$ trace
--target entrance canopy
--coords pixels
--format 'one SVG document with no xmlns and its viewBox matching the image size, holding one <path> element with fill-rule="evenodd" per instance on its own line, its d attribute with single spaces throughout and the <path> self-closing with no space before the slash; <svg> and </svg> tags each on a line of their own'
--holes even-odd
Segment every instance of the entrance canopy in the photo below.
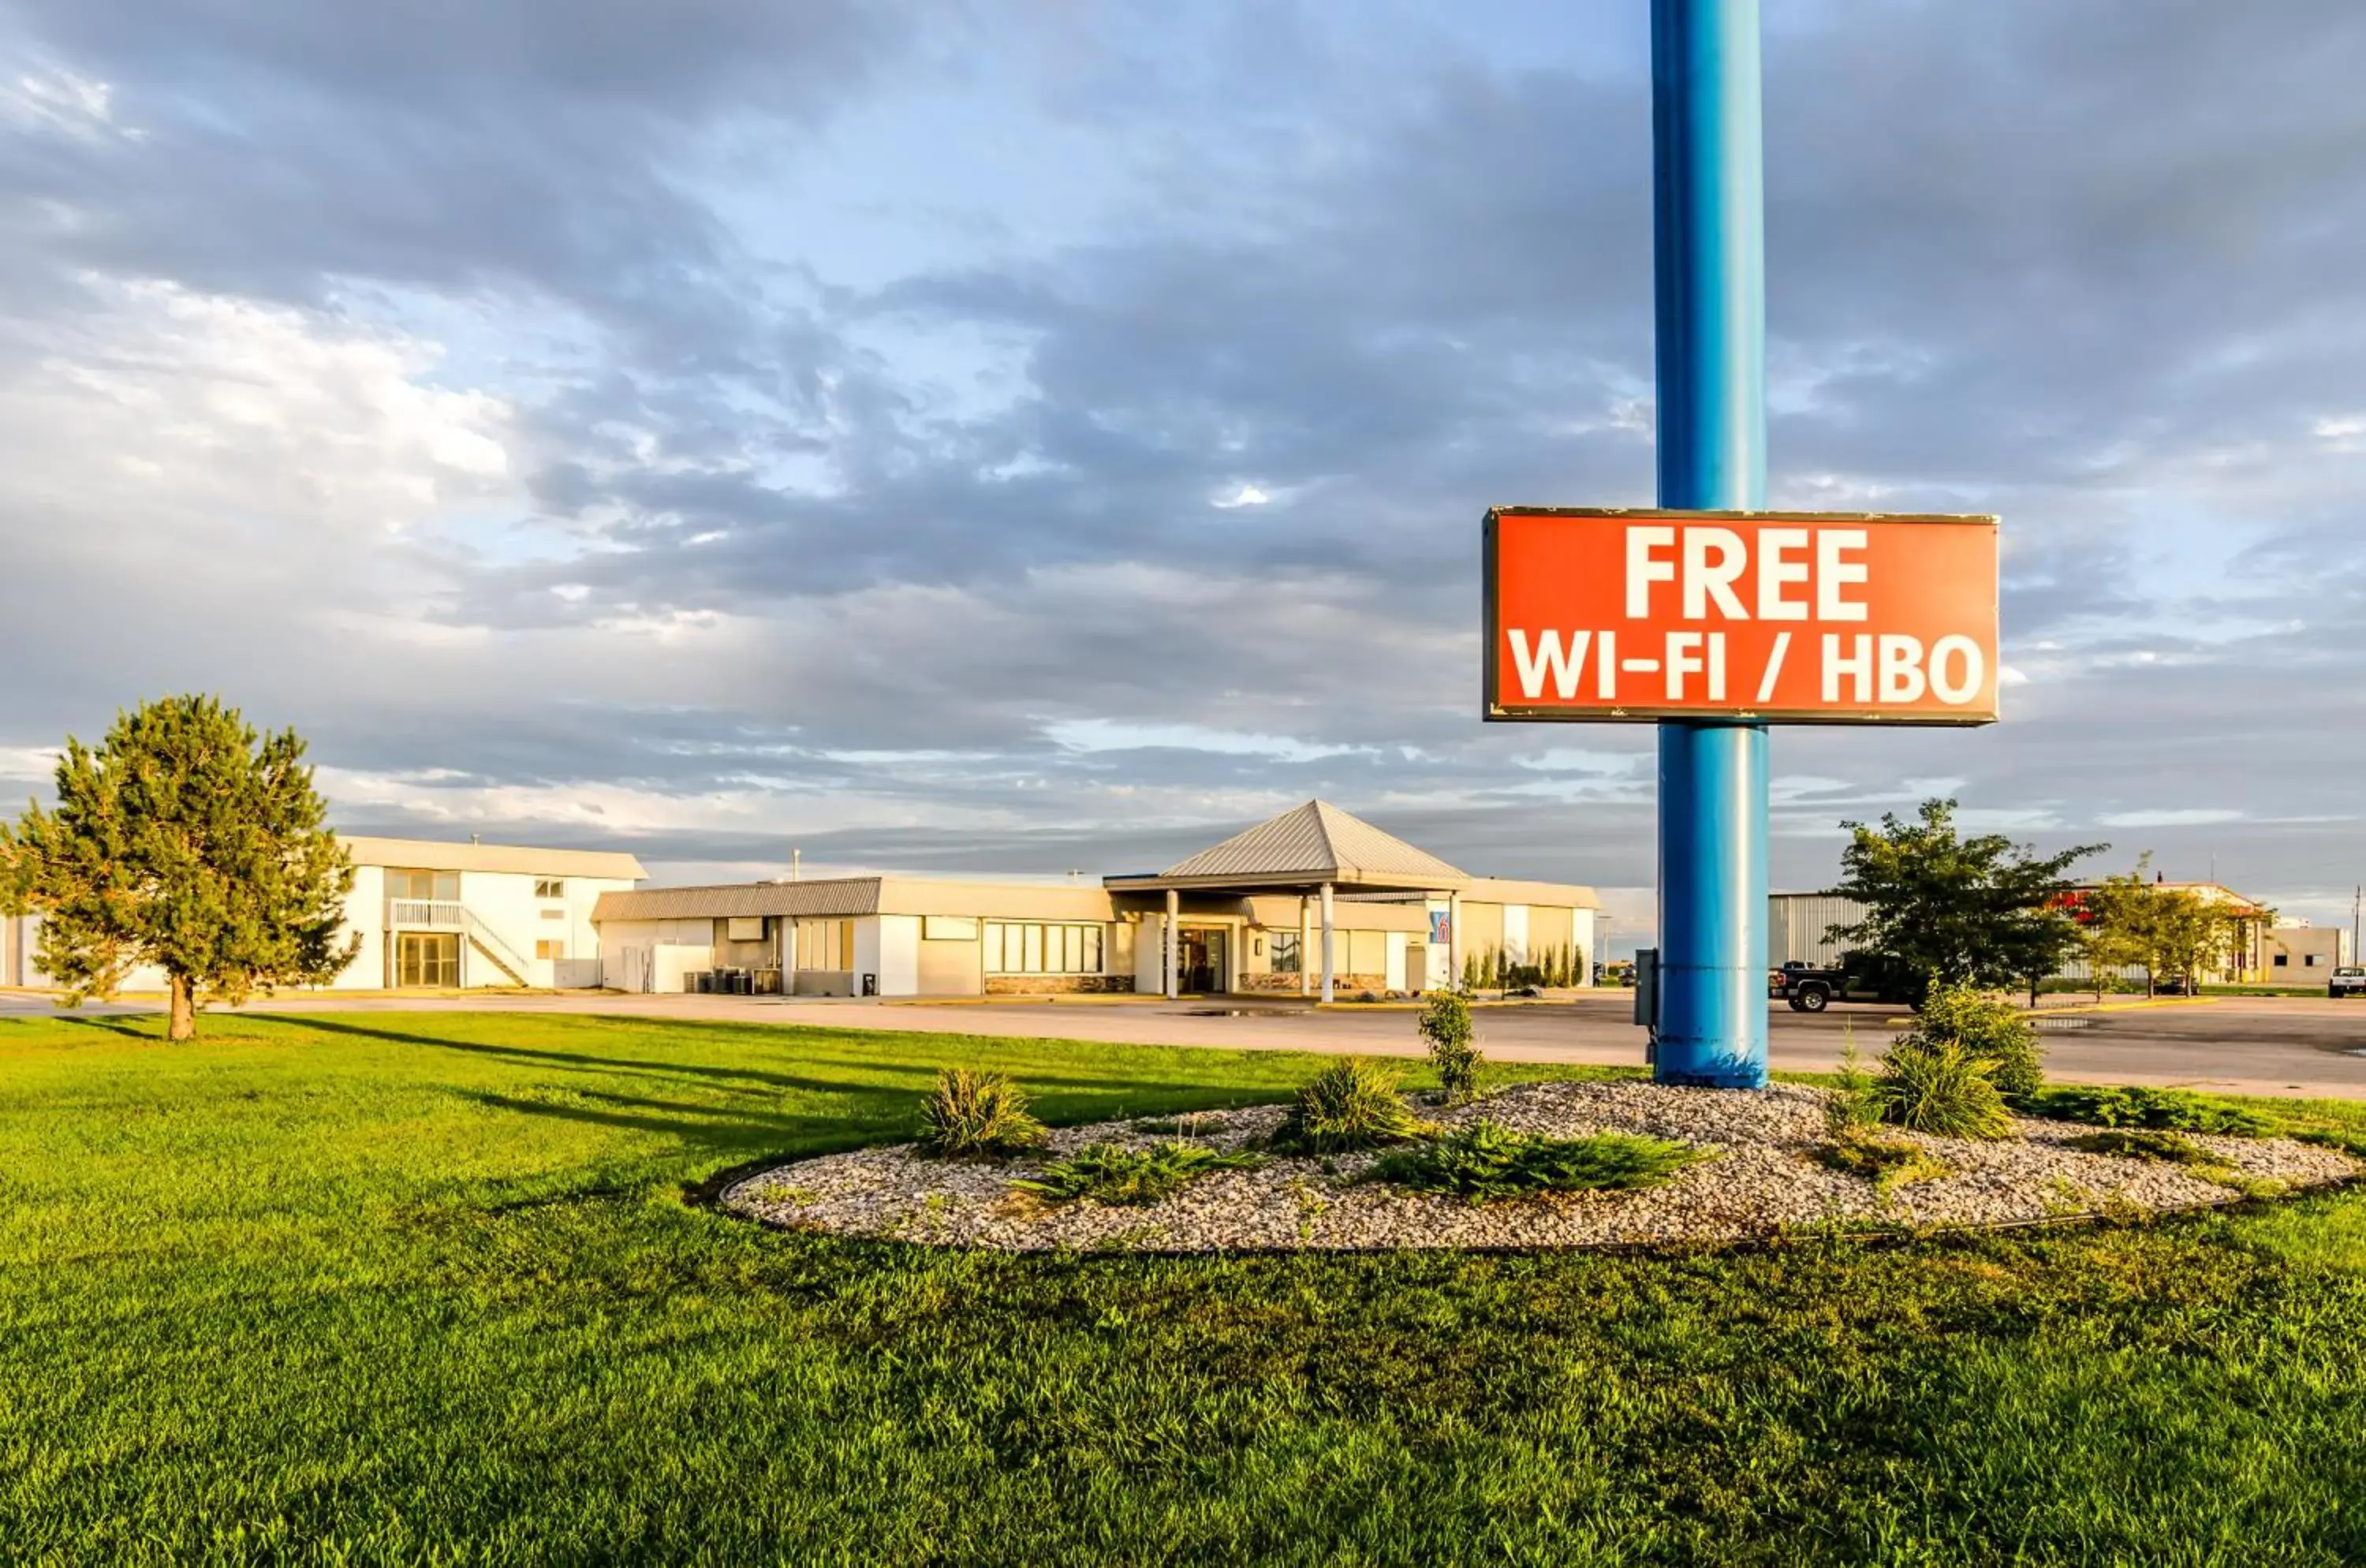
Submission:
<svg viewBox="0 0 2366 1568">
<path fill-rule="evenodd" d="M 1329 886 L 1343 893 L 1444 894 L 1463 888 L 1472 880 L 1465 873 L 1324 801 L 1312 800 L 1155 874 L 1105 876 L 1104 885 L 1111 893 L 1221 890 L 1241 893 L 1307 893 Z"/>
</svg>

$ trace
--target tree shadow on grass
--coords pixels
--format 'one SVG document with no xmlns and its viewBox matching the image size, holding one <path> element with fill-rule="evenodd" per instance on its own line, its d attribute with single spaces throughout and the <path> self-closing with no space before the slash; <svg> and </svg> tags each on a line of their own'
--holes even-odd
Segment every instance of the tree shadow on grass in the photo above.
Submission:
<svg viewBox="0 0 2366 1568">
<path fill-rule="evenodd" d="M 637 1073 L 724 1082 L 755 1083 L 783 1090 L 833 1094 L 883 1091 L 916 1095 L 932 1084 L 940 1066 L 956 1065 L 960 1054 L 947 1050 L 941 1060 L 905 1062 L 873 1060 L 859 1064 L 860 1072 L 905 1080 L 902 1084 L 853 1083 L 814 1077 L 761 1067 L 662 1060 L 468 1041 L 374 1027 L 306 1014 L 303 1026 L 338 1034 L 377 1039 L 481 1056 L 590 1070 Z M 1020 1080 L 1024 1089 L 1120 1096 L 1146 1092 L 1225 1094 L 1229 1105 L 1273 1099 L 1280 1090 L 1243 1089 L 1208 1082 L 1160 1082 L 1134 1079 L 1030 1073 Z M 927 1036 L 929 1043 L 968 1037 Z"/>
<path fill-rule="evenodd" d="M 154 1043 L 165 1043 L 162 1015 L 154 1013 L 86 1014 L 62 1010 L 51 1015 L 29 1015 L 74 1028 L 94 1031 Z"/>
<path fill-rule="evenodd" d="M 569 1103 L 481 1090 L 459 1090 L 458 1097 L 488 1110 L 623 1131 L 664 1135 L 702 1152 L 747 1156 L 772 1150 L 774 1159 L 792 1159 L 896 1138 L 896 1128 L 910 1120 L 898 1112 L 892 1095 L 878 1091 L 870 1114 L 750 1113 L 744 1109 L 629 1097 L 607 1097 L 613 1103 Z M 835 1123 L 836 1137 L 819 1131 Z"/>
</svg>

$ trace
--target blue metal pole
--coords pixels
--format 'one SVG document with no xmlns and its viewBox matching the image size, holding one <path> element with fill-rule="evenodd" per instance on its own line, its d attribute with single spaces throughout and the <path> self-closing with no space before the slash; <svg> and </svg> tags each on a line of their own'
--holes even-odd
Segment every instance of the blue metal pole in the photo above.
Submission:
<svg viewBox="0 0 2366 1568">
<path fill-rule="evenodd" d="M 1760 12 L 1758 0 L 1653 0 L 1658 477 L 1661 505 L 1684 509 L 1761 510 L 1765 495 L 1764 332 Z M 1766 1074 L 1765 954 L 1768 733 L 1763 726 L 1668 721 L 1659 728 L 1662 1005 L 1654 1068 L 1659 1082 L 1731 1088 L 1763 1088 Z"/>
</svg>

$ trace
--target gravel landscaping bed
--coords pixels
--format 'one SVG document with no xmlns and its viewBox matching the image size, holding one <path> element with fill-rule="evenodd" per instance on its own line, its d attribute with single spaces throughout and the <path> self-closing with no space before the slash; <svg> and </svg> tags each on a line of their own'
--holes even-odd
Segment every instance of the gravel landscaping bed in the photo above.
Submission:
<svg viewBox="0 0 2366 1568">
<path fill-rule="evenodd" d="M 1421 1111 L 1445 1128 L 1484 1118 L 1515 1130 L 1562 1138 L 1614 1131 L 1679 1140 L 1710 1154 L 1662 1186 L 1642 1190 L 1541 1195 L 1477 1206 L 1360 1179 L 1377 1155 L 1272 1158 L 1257 1168 L 1211 1172 L 1167 1199 L 1138 1208 L 1048 1202 L 1012 1190 L 1011 1181 L 1096 1141 L 1144 1146 L 1177 1137 L 1176 1128 L 1118 1122 L 1054 1130 L 1042 1156 L 1002 1162 L 918 1158 L 907 1145 L 870 1148 L 787 1164 L 736 1182 L 721 1195 L 727 1209 L 772 1224 L 836 1234 L 1016 1250 L 1134 1249 L 1173 1251 L 1465 1247 L 1506 1248 L 1743 1241 L 1813 1227 L 1972 1227 L 2214 1205 L 2242 1195 L 2324 1185 L 2361 1175 L 2360 1164 L 2339 1152 L 2284 1139 L 2190 1136 L 2228 1168 L 2215 1179 L 2187 1166 L 2084 1151 L 2068 1145 L 2093 1127 L 2020 1118 L 2012 1138 L 1985 1143 L 1880 1131 L 1929 1151 L 1950 1173 L 1880 1193 L 1872 1179 L 1823 1166 L 1815 1153 L 1830 1143 L 1824 1089 L 1780 1084 L 1757 1094 L 1677 1089 L 1638 1082 L 1547 1083 L 1515 1086 L 1459 1109 Z M 1185 1117 L 1179 1135 L 1218 1149 L 1256 1149 L 1282 1121 L 1278 1105 Z"/>
</svg>

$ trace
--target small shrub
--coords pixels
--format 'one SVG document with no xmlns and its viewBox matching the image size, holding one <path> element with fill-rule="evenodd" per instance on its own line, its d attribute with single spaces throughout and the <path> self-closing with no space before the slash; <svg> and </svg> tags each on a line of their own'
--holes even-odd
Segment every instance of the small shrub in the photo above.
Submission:
<svg viewBox="0 0 2366 1568">
<path fill-rule="evenodd" d="M 1006 1076 L 954 1068 L 941 1070 L 935 1089 L 921 1100 L 921 1128 L 915 1144 L 922 1153 L 943 1158 L 1015 1155 L 1041 1147 L 1048 1135 L 1041 1123 L 1025 1111 L 1026 1098 Z"/>
<path fill-rule="evenodd" d="M 1826 1100 L 1827 1125 L 1836 1137 L 1879 1122 L 1882 1106 L 1875 1092 L 1875 1082 L 1855 1040 L 1853 1023 L 1843 1021 L 1843 1049 L 1839 1073 L 1839 1086 Z"/>
<path fill-rule="evenodd" d="M 1447 990 L 1430 993 L 1419 1021 L 1419 1031 L 1426 1044 L 1448 1104 L 1465 1104 L 1478 1097 L 1479 1069 L 1482 1059 L 1474 1043 L 1474 1031 L 1468 999 L 1458 991 Z"/>
<path fill-rule="evenodd" d="M 2068 1139 L 2068 1146 L 2091 1153 L 2199 1167 L 2223 1167 L 2225 1163 L 2219 1156 L 2175 1132 L 2144 1127 L 2112 1127 Z"/>
<path fill-rule="evenodd" d="M 1989 1080 L 2008 1104 L 2021 1104 L 2044 1088 L 2043 1054 L 2037 1034 L 2022 1010 L 2008 1002 L 1992 998 L 1967 986 L 1934 987 L 1921 1005 L 1909 1037 L 1954 1044 L 1973 1060 L 1989 1064 Z"/>
<path fill-rule="evenodd" d="M 1274 1138 L 1275 1146 L 1304 1154 L 1331 1154 L 1405 1143 L 1429 1131 L 1399 1096 L 1397 1075 L 1377 1065 L 1351 1058 L 1325 1069 L 1301 1089 Z"/>
<path fill-rule="evenodd" d="M 1703 1156 L 1702 1152 L 1677 1142 L 1622 1134 L 1605 1134 L 1572 1139 L 1555 1139 L 1511 1131 L 1483 1119 L 1442 1137 L 1381 1156 L 1371 1168 L 1369 1177 L 1419 1190 L 1461 1198 L 1474 1204 L 1543 1191 L 1630 1190 L 1661 1185 Z"/>
<path fill-rule="evenodd" d="M 1951 1175 L 1951 1168 L 1917 1145 L 1898 1139 L 1879 1137 L 1856 1129 L 1836 1138 L 1833 1143 L 1817 1150 L 1817 1157 L 1831 1168 L 1868 1178 L 1884 1197 L 1900 1186 Z"/>
<path fill-rule="evenodd" d="M 1263 1162 L 1256 1155 L 1215 1150 L 1206 1145 L 1168 1142 L 1144 1148 L 1102 1142 L 1089 1145 L 1070 1156 L 1046 1164 L 1039 1177 L 1013 1181 L 1012 1186 L 1054 1202 L 1089 1201 L 1110 1206 L 1140 1205 L 1160 1201 L 1207 1172 L 1250 1168 Z"/>
<path fill-rule="evenodd" d="M 1933 1135 L 1999 1140 L 2011 1134 L 2011 1115 L 1991 1077 L 1992 1063 L 1977 1058 L 1958 1045 L 1910 1033 L 1900 1036 L 1885 1055 L 1872 1091 L 1884 1122 Z"/>
<path fill-rule="evenodd" d="M 2047 1090 L 2030 1103 L 2033 1115 L 2105 1127 L 2126 1127 L 2251 1137 L 2265 1135 L 2271 1129 L 2263 1118 L 2241 1107 L 2189 1091 L 2139 1087 L 2080 1087 Z"/>
</svg>

